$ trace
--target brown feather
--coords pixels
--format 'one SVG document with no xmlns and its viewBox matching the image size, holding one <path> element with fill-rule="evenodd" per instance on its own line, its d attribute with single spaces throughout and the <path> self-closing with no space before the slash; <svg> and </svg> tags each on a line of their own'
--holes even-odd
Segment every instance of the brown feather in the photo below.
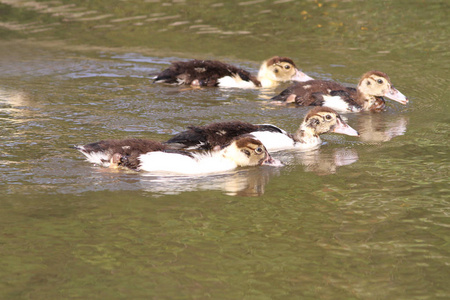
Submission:
<svg viewBox="0 0 450 300">
<path fill-rule="evenodd" d="M 154 81 L 158 81 L 166 83 L 191 85 L 195 81 L 195 85 L 206 86 L 218 86 L 218 79 L 228 76 L 234 77 L 238 76 L 245 81 L 251 81 L 257 86 L 261 86 L 261 84 L 256 77 L 252 75 L 247 71 L 229 64 L 214 60 L 193 60 L 185 62 L 179 61 L 172 63 L 170 67 L 164 70 L 156 77 Z"/>
</svg>

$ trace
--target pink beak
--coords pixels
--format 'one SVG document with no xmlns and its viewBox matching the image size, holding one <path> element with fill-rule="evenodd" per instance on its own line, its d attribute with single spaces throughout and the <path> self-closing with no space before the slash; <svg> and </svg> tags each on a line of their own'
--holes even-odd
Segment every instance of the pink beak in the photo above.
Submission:
<svg viewBox="0 0 450 300">
<path fill-rule="evenodd" d="M 335 126 L 331 131 L 331 132 L 343 134 L 351 136 L 359 136 L 359 134 L 356 130 L 351 127 L 340 118 L 338 116 L 337 120 L 337 124 Z"/>
<path fill-rule="evenodd" d="M 278 159 L 274 159 L 267 151 L 267 155 L 266 158 L 262 163 L 262 165 L 268 165 L 276 167 L 283 166 L 283 164 Z"/>
<path fill-rule="evenodd" d="M 399 91 L 393 87 L 391 87 L 388 91 L 384 93 L 384 96 L 393 100 L 399 102 L 404 105 L 408 104 L 408 100 L 405 95 L 404 95 Z"/>
<path fill-rule="evenodd" d="M 292 81 L 303 82 L 311 80 L 315 80 L 313 78 L 309 76 L 297 69 L 295 74 L 291 79 Z"/>
</svg>

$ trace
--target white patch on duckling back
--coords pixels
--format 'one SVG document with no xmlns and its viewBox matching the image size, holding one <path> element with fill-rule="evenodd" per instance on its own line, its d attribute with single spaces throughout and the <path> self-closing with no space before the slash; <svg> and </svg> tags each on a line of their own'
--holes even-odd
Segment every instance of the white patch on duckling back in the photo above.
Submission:
<svg viewBox="0 0 450 300">
<path fill-rule="evenodd" d="M 200 149 L 207 144 L 205 142 L 201 142 L 201 141 L 197 143 L 197 144 L 186 148 L 185 150 L 196 150 Z"/>
<path fill-rule="evenodd" d="M 232 170 L 238 166 L 232 161 L 223 157 L 221 152 L 217 152 L 212 154 L 200 154 L 193 157 L 175 153 L 167 153 L 158 151 L 156 152 L 150 152 L 139 156 L 140 164 L 140 170 L 157 173 L 168 173 L 192 175 L 197 174 L 204 174 Z"/>
<path fill-rule="evenodd" d="M 281 131 L 282 134 L 288 135 L 288 133 L 284 130 L 272 124 L 264 123 L 262 124 L 256 124 L 259 126 L 267 126 L 272 128 L 272 129 Z M 276 133 L 278 132 L 273 132 Z"/>
<path fill-rule="evenodd" d="M 323 106 L 329 107 L 339 112 L 343 112 L 343 113 L 355 111 L 353 110 L 355 109 L 346 102 L 339 96 L 332 96 L 326 95 L 324 96 L 323 97 L 324 101 L 322 105 Z"/>
<path fill-rule="evenodd" d="M 319 136 L 314 136 L 302 141 L 297 142 L 295 141 L 285 133 L 281 133 L 265 131 L 258 131 L 250 133 L 253 135 L 263 143 L 266 148 L 269 152 L 273 151 L 277 151 L 290 149 L 309 150 L 317 148 L 321 145 L 322 142 Z"/>
<path fill-rule="evenodd" d="M 287 135 L 282 133 L 273 132 L 265 131 L 257 131 L 250 133 L 262 142 L 268 151 L 275 151 L 285 149 L 294 148 L 294 140 Z"/>
<path fill-rule="evenodd" d="M 183 78 L 177 78 L 176 81 L 177 79 L 177 83 L 176 84 L 180 85 L 184 85 L 185 83 L 185 79 Z M 163 82 L 162 79 L 161 82 Z"/>
<path fill-rule="evenodd" d="M 86 152 L 84 146 L 75 146 L 76 149 L 79 150 L 82 154 L 86 156 L 86 160 L 91 163 L 106 167 L 109 167 L 112 154 L 111 153 L 103 152 Z"/>
<path fill-rule="evenodd" d="M 295 94 L 292 94 L 287 97 L 285 102 L 288 103 L 295 103 L 295 101 L 297 97 Z"/>
<path fill-rule="evenodd" d="M 229 76 L 226 76 L 218 79 L 218 85 L 219 87 L 228 88 L 256 88 L 255 84 L 251 81 L 247 81 L 243 80 L 238 76 L 240 75 L 237 75 L 233 77 Z"/>
</svg>

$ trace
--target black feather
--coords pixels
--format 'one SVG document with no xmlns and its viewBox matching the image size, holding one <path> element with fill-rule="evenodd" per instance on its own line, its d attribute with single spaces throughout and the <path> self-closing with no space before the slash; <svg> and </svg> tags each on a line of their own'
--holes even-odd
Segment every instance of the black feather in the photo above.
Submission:
<svg viewBox="0 0 450 300">
<path fill-rule="evenodd" d="M 218 86 L 218 79 L 228 76 L 238 76 L 245 81 L 251 81 L 257 86 L 261 86 L 260 82 L 253 76 L 249 72 L 231 65 L 219 61 L 207 60 L 193 60 L 185 62 L 173 62 L 170 67 L 164 70 L 155 78 L 154 82 L 162 82 L 172 84 L 180 84 L 191 85 L 195 81 L 202 86 Z"/>
<path fill-rule="evenodd" d="M 238 121 L 234 121 L 230 122 L 221 122 L 215 123 L 205 126 L 194 126 L 188 127 L 188 130 L 182 132 L 169 139 L 166 143 L 170 148 L 181 149 L 211 150 L 218 146 L 222 148 L 223 146 L 228 144 L 235 138 L 242 135 L 257 131 L 267 131 L 284 133 L 281 129 L 273 125 L 268 124 L 256 125 L 249 123 Z"/>
</svg>

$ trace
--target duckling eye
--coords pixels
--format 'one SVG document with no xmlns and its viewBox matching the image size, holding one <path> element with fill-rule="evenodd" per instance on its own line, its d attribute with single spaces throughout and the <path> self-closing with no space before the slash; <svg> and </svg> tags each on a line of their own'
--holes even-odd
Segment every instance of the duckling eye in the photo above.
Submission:
<svg viewBox="0 0 450 300">
<path fill-rule="evenodd" d="M 258 147 L 254 150 L 256 154 L 261 154 L 263 151 L 264 150 L 260 147 Z"/>
<path fill-rule="evenodd" d="M 327 115 L 325 116 L 326 120 L 331 120 L 332 118 L 332 116 L 331 115 Z"/>
<path fill-rule="evenodd" d="M 276 69 L 275 68 L 274 73 L 278 73 L 279 71 L 280 70 Z"/>
<path fill-rule="evenodd" d="M 290 67 L 289 65 L 285 65 L 284 67 L 287 71 L 288 69 L 289 71 Z"/>
<path fill-rule="evenodd" d="M 382 84 L 383 82 L 383 80 L 382 79 L 378 79 L 377 82 L 378 84 Z"/>
<path fill-rule="evenodd" d="M 371 85 L 371 82 L 369 81 L 367 81 L 367 85 Z"/>
</svg>

